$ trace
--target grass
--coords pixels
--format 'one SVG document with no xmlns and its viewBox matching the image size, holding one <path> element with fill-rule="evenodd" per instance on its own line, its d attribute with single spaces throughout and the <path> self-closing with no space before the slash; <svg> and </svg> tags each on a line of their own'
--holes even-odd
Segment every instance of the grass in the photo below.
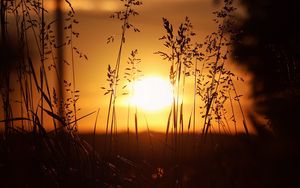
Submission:
<svg viewBox="0 0 300 188">
<path fill-rule="evenodd" d="M 45 183 L 49 187 L 61 185 L 70 185 L 72 174 L 76 176 L 85 176 L 78 181 L 86 179 L 94 179 L 90 183 L 95 182 L 96 178 L 91 176 L 91 169 L 99 168 L 96 165 L 92 166 L 91 161 L 94 152 L 87 143 L 77 135 L 77 121 L 85 117 L 77 117 L 76 101 L 79 97 L 79 92 L 75 86 L 75 64 L 73 51 L 80 57 L 88 58 L 73 45 L 73 40 L 80 35 L 73 30 L 73 25 L 78 23 L 74 17 L 75 12 L 69 1 L 64 1 L 70 8 L 66 18 L 59 4 L 56 13 L 57 18 L 53 21 L 46 19 L 48 11 L 44 9 L 44 1 L 32 1 L 16 0 L 14 1 L 1 1 L 1 50 L 9 46 L 6 40 L 12 40 L 16 45 L 6 51 L 10 54 L 0 60 L 5 62 L 4 71 L 1 66 L 1 76 L 5 81 L 1 85 L 2 111 L 5 115 L 1 121 L 4 125 L 4 133 L 1 137 L 1 163 L 3 168 L 9 175 L 3 173 L 3 177 L 9 177 L 12 170 L 21 170 L 17 176 L 21 182 L 13 182 L 14 178 L 7 178 L 7 181 L 3 182 L 4 186 L 14 187 L 23 185 L 37 187 Z M 64 68 L 68 61 L 64 54 L 65 49 L 70 49 L 71 53 L 72 75 L 73 84 L 64 77 Z M 57 80 L 49 82 L 49 75 L 53 70 L 57 76 Z M 46 129 L 46 117 L 52 121 L 54 127 Z M 61 26 L 67 21 L 71 24 L 65 28 Z M 18 78 L 17 82 L 10 81 L 14 76 Z M 26 170 L 30 169 L 31 163 L 33 170 L 26 174 Z M 13 92 L 12 88 L 13 84 L 17 86 Z M 7 33 L 14 29 L 15 33 Z M 98 157 L 92 161 L 100 161 Z M 10 67 L 11 62 L 15 65 Z M 57 0 L 58 4 L 63 2 Z M 84 182 L 76 182 L 81 184 Z"/>
<path fill-rule="evenodd" d="M 134 32 L 139 32 L 139 29 L 130 23 L 130 18 L 140 14 L 134 10 L 134 7 L 142 5 L 142 2 L 137 0 L 123 0 L 123 10 L 114 13 L 111 17 L 120 20 L 122 23 L 122 29 L 120 42 L 117 59 L 113 70 L 109 64 L 108 69 L 108 76 L 109 88 L 102 87 L 102 89 L 106 90 L 105 95 L 110 94 L 107 119 L 106 122 L 106 135 L 110 134 L 110 138 L 108 148 L 108 155 L 112 154 L 111 153 L 113 138 L 113 132 L 117 135 L 117 126 L 116 103 L 116 99 L 118 95 L 117 90 L 117 86 L 120 79 L 119 73 L 121 64 L 122 53 L 126 38 L 126 31 L 130 29 L 134 29 Z M 114 42 L 114 37 L 112 36 L 108 38 L 107 43 Z M 138 129 L 137 124 L 137 118 L 135 118 L 136 130 Z M 106 146 L 108 142 L 106 138 L 105 144 Z M 110 133 L 108 133 L 109 127 L 110 125 Z M 137 140 L 138 143 L 138 137 Z"/>
<path fill-rule="evenodd" d="M 125 81 L 126 79 L 128 83 L 123 86 L 123 89 L 129 88 L 130 93 L 123 93 L 123 95 L 129 95 L 132 97 L 135 91 L 134 92 L 134 88 L 133 84 L 140 80 L 141 74 L 140 65 L 141 61 L 142 60 L 137 57 L 138 53 L 138 51 L 137 50 L 133 50 L 131 53 L 130 57 L 128 59 L 128 63 L 127 61 L 128 66 L 125 70 L 124 77 Z M 136 103 L 134 106 L 134 124 L 136 137 L 137 151 L 138 152 L 139 151 L 138 126 L 138 108 Z M 131 100 L 129 100 L 128 103 L 128 111 L 127 124 L 127 128 L 128 140 L 129 138 L 129 131 L 130 116 Z"/>
<path fill-rule="evenodd" d="M 121 143 L 127 143 L 127 133 L 118 133 L 119 145 L 119 155 L 128 160 L 123 167 L 118 161 L 117 157 L 108 159 L 114 164 L 117 165 L 119 170 L 125 175 L 138 178 L 132 180 L 137 183 L 127 187 L 137 187 L 141 186 L 146 187 L 224 187 L 272 187 L 293 186 L 298 185 L 297 180 L 299 164 L 298 158 L 300 150 L 292 149 L 298 146 L 294 141 L 287 141 L 285 142 L 270 140 L 256 136 L 247 136 L 244 134 L 239 134 L 235 136 L 215 134 L 208 134 L 206 143 L 201 143 L 201 151 L 195 152 L 193 145 L 193 138 L 186 133 L 182 135 L 183 143 L 183 148 L 181 157 L 174 163 L 173 158 L 175 150 L 172 148 L 165 149 L 164 145 L 165 139 L 165 133 L 151 132 L 151 141 L 147 132 L 140 132 L 139 136 L 140 146 L 140 156 L 135 155 L 136 148 L 135 139 L 135 133 L 130 133 L 130 141 L 129 145 L 125 146 Z M 105 134 L 98 134 L 95 142 L 100 143 L 104 141 Z M 89 134 L 85 134 L 81 136 L 89 143 L 94 137 Z M 96 149 L 100 154 L 104 148 L 99 145 Z M 162 169 L 163 173 L 160 178 L 158 174 L 158 169 Z M 295 170 L 294 173 L 289 173 L 290 170 Z M 291 148 L 284 148 L 290 144 Z M 150 141 L 154 146 L 153 150 Z M 178 179 L 178 184 L 175 183 Z"/>
<path fill-rule="evenodd" d="M 4 133 L 0 138 L 0 174 L 1 186 L 8 187 L 84 187 L 221 187 L 278 187 L 295 185 L 299 173 L 287 174 L 287 170 L 299 170 L 299 150 L 293 150 L 297 145 L 292 141 L 286 140 L 282 143 L 273 142 L 249 135 L 248 127 L 240 100 L 241 96 L 235 85 L 235 80 L 243 80 L 228 69 L 228 63 L 231 52 L 231 45 L 237 33 L 233 29 L 235 25 L 234 14 L 235 9 L 231 0 L 225 0 L 222 8 L 215 12 L 216 31 L 207 36 L 203 42 L 195 42 L 193 27 L 189 18 L 185 18 L 176 31 L 167 19 L 163 17 L 163 24 L 166 34 L 160 39 L 167 50 L 155 52 L 170 64 L 169 78 L 173 88 L 173 102 L 170 108 L 165 133 L 156 133 L 151 131 L 147 118 L 143 115 L 148 129 L 145 133 L 139 132 L 139 125 L 143 117 L 137 106 L 132 107 L 128 105 L 127 121 L 118 120 L 117 98 L 122 94 L 120 86 L 128 90 L 128 95 L 133 95 L 134 89 L 130 83 L 137 82 L 141 77 L 140 60 L 137 50 L 133 50 L 126 64 L 122 61 L 127 32 L 132 29 L 135 33 L 140 31 L 131 22 L 131 18 L 139 15 L 135 8 L 143 4 L 137 0 L 122 0 L 123 8 L 111 16 L 121 21 L 121 36 L 115 64 L 107 67 L 108 87 L 102 87 L 109 98 L 108 111 L 104 135 L 97 135 L 97 124 L 99 114 L 102 110 L 98 109 L 92 135 L 79 135 L 77 128 L 80 120 L 95 113 L 95 111 L 80 117 L 77 112 L 81 109 L 76 105 L 80 97 L 76 82 L 76 62 L 89 59 L 73 42 L 81 35 L 76 30 L 77 20 L 75 11 L 70 2 L 57 0 L 56 20 L 48 20 L 43 0 L 17 0 L 7 1 L 1 0 L 1 56 L 1 63 L 5 61 L 0 77 L 1 101 L 3 116 L 0 121 Z M 193 100 L 193 108 L 189 114 L 183 113 L 187 103 L 182 96 L 189 95 Z M 239 125 L 236 116 L 239 112 L 242 117 L 242 126 L 246 134 L 238 134 L 237 129 Z M 193 76 L 193 94 L 186 91 L 186 79 Z M 117 125 L 127 124 L 127 133 L 119 133 Z M 67 78 L 65 71 L 69 65 L 71 70 L 71 78 Z M 56 74 L 56 82 L 50 82 L 50 74 Z M 68 9 L 65 14 L 60 3 L 67 5 Z M 13 38 L 16 43 L 15 47 L 7 42 Z M 11 37 L 8 30 L 16 31 L 15 37 Z M 213 130 L 218 129 L 220 134 L 208 134 Z M 134 125 L 134 134 L 129 131 L 130 124 Z M 115 41 L 114 37 L 108 37 L 108 43 Z M 45 126 L 49 122 L 54 126 L 49 128 Z M 231 127 L 235 130 L 235 137 L 232 136 Z M 125 68 L 125 74 L 121 75 L 121 68 Z M 18 79 L 16 83 L 12 81 L 15 75 Z M 201 113 L 197 114 L 196 108 L 201 108 Z M 202 119 L 204 124 L 200 125 L 197 120 Z M 127 81 L 125 86 L 119 83 Z M 266 148 L 273 148 L 270 153 Z M 67 51 L 71 56 L 65 56 Z M 238 104 L 238 110 L 233 107 Z M 288 158 L 292 162 L 285 162 Z M 201 133 L 197 132 L 201 128 Z"/>
<path fill-rule="evenodd" d="M 166 133 L 166 143 L 168 143 L 170 125 L 174 131 L 173 138 L 173 146 L 180 154 L 180 145 L 182 145 L 181 136 L 185 131 L 190 131 L 193 114 L 193 133 L 195 136 L 196 117 L 198 116 L 203 120 L 203 124 L 200 128 L 202 129 L 202 137 L 201 142 L 205 142 L 209 132 L 216 127 L 221 131 L 225 133 L 229 130 L 231 126 L 237 126 L 234 109 L 231 108 L 231 116 L 228 118 L 228 110 L 225 106 L 229 103 L 233 106 L 233 102 L 239 104 L 239 110 L 242 115 L 245 133 L 249 134 L 245 116 L 240 102 L 240 98 L 234 84 L 232 78 L 242 80 L 226 67 L 227 66 L 231 52 L 230 46 L 235 36 L 238 32 L 232 29 L 227 28 L 234 28 L 236 24 L 233 18 L 235 9 L 233 5 L 232 1 L 225 1 L 224 6 L 219 10 L 214 13 L 215 17 L 214 21 L 217 27 L 216 30 L 205 38 L 204 42 L 194 42 L 195 31 L 193 33 L 193 27 L 189 18 L 185 18 L 184 22 L 180 24 L 177 31 L 174 31 L 173 26 L 166 18 L 163 18 L 163 25 L 167 34 L 160 38 L 168 51 L 158 51 L 157 54 L 170 63 L 170 72 L 169 77 L 173 87 L 173 91 L 174 95 L 172 107 L 168 119 Z M 185 86 L 185 79 L 194 74 L 194 93 L 190 97 L 194 98 L 193 111 L 191 114 L 184 114 L 184 100 L 186 84 Z M 200 106 L 201 110 L 200 114 L 196 114 L 196 105 Z M 189 117 L 188 125 L 184 125 L 184 117 Z M 202 64 L 202 67 L 199 69 L 197 64 Z M 195 102 L 200 99 L 200 103 Z M 194 142 L 200 142 L 195 139 Z M 234 92 L 233 96 L 230 92 Z M 231 123 L 228 119 L 232 119 Z"/>
</svg>

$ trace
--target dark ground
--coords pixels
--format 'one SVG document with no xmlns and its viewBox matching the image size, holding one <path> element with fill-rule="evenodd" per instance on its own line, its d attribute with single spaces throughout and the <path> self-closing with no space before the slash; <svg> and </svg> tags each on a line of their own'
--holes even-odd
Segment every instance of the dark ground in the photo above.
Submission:
<svg viewBox="0 0 300 188">
<path fill-rule="evenodd" d="M 92 134 L 79 135 L 67 133 L 60 133 L 55 136 L 36 136 L 28 134 L 14 134 L 5 139 L 0 138 L 0 177 L 1 187 L 89 187 L 168 188 L 180 187 L 184 188 L 203 187 L 211 188 L 218 187 L 243 187 L 247 188 L 266 187 L 300 187 L 299 144 L 294 140 L 264 139 L 253 136 L 237 135 L 239 136 L 209 135 L 205 142 L 194 144 L 192 135 L 185 134 L 176 156 L 172 147 L 164 145 L 165 134 L 152 133 L 150 137 L 147 133 L 139 133 L 139 150 L 136 144 L 135 135 L 131 134 L 128 141 L 128 134 L 120 134 L 114 139 L 110 156 L 104 149 L 105 135 L 97 135 L 95 139 L 96 155 L 93 151 L 94 138 Z M 194 139 L 199 141 L 202 137 L 198 135 Z"/>
<path fill-rule="evenodd" d="M 140 134 L 139 152 L 137 150 L 135 136 L 131 135 L 128 143 L 128 136 L 125 134 L 121 134 L 116 138 L 114 147 L 119 149 L 111 152 L 115 155 L 119 155 L 133 161 L 136 166 L 131 168 L 136 170 L 133 174 L 130 167 L 123 169 L 126 176 L 132 173 L 133 177 L 138 176 L 134 173 L 141 173 L 149 182 L 145 181 L 144 187 L 248 187 L 300 187 L 299 144 L 293 140 L 263 139 L 253 136 L 248 137 L 244 135 L 235 136 L 217 135 L 217 134 L 208 136 L 205 143 L 201 143 L 194 144 L 192 135 L 185 135 L 183 139 L 183 144 L 180 150 L 177 159 L 174 158 L 175 152 L 169 147 L 165 147 L 164 141 L 165 137 L 163 134 L 155 133 L 150 136 L 146 133 Z M 95 140 L 96 148 L 100 155 L 104 153 L 105 136 L 98 135 Z M 93 139 L 92 135 L 82 135 L 88 142 L 93 143 Z M 121 159 L 123 165 L 127 163 Z M 201 139 L 198 134 L 197 140 Z M 160 175 L 159 171 L 163 171 Z"/>
</svg>

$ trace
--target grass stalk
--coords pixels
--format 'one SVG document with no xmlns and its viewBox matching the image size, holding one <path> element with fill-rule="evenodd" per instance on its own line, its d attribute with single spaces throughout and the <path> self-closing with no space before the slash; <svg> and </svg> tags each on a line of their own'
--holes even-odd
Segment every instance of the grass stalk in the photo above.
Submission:
<svg viewBox="0 0 300 188">
<path fill-rule="evenodd" d="M 116 101 L 118 90 L 117 92 L 117 87 L 119 79 L 119 73 L 121 65 L 121 61 L 123 48 L 125 42 L 125 38 L 126 32 L 128 29 L 133 28 L 135 32 L 139 32 L 139 30 L 132 25 L 129 21 L 130 16 L 135 16 L 139 14 L 134 10 L 133 11 L 133 6 L 137 6 L 142 4 L 142 2 L 137 0 L 132 0 L 128 1 L 121 1 L 124 3 L 124 7 L 125 7 L 123 11 L 116 12 L 110 17 L 112 18 L 116 18 L 122 21 L 122 27 L 121 36 L 118 53 L 115 65 L 113 70 L 112 72 L 109 64 L 109 75 L 110 87 L 106 94 L 110 93 L 109 109 L 108 111 L 106 127 L 106 133 L 105 137 L 107 137 L 109 124 L 111 125 L 110 130 L 111 128 L 110 137 L 110 141 L 112 141 L 112 130 L 115 129 L 114 133 L 117 133 L 117 126 L 116 119 L 117 121 L 116 108 Z M 113 42 L 113 37 L 108 38 L 108 43 L 109 43 L 111 39 Z M 110 142 L 110 146 L 111 148 L 111 144 Z M 107 145 L 107 143 L 104 144 Z"/>
<path fill-rule="evenodd" d="M 56 53 L 57 59 L 58 71 L 58 75 L 60 75 L 60 80 L 57 80 L 57 87 L 59 103 L 60 111 L 59 113 L 61 118 L 64 118 L 65 114 L 63 106 L 64 96 L 64 72 L 64 51 L 62 47 L 59 47 L 57 50 L 57 55 Z M 62 0 L 56 0 L 56 11 L 55 13 L 57 21 L 56 24 L 56 30 L 57 42 L 57 46 L 61 46 L 63 43 L 64 36 L 63 25 L 64 25 L 63 20 Z M 58 126 L 62 126 L 61 124 Z"/>
<path fill-rule="evenodd" d="M 72 78 L 73 90 L 72 94 L 73 94 L 72 98 L 73 96 L 73 107 L 75 123 L 74 126 L 77 127 L 77 112 L 76 101 L 77 103 L 76 94 L 76 87 L 75 66 L 74 54 L 73 37 L 73 24 L 71 24 L 70 35 L 70 40 L 71 56 L 72 72 Z"/>
<path fill-rule="evenodd" d="M 135 105 L 135 112 L 134 116 L 135 122 L 135 134 L 136 138 L 137 150 L 137 155 L 139 152 L 139 140 L 138 133 L 139 135 L 138 128 L 138 119 L 137 108 Z"/>
<path fill-rule="evenodd" d="M 231 111 L 232 113 L 232 117 L 231 118 L 234 124 L 235 135 L 237 135 L 237 125 L 235 115 L 234 106 L 233 108 L 233 103 L 230 91 L 229 89 L 228 94 L 230 102 Z"/>
<path fill-rule="evenodd" d="M 242 115 L 243 121 L 243 126 L 246 134 L 249 135 L 249 131 L 248 129 L 246 120 L 244 112 L 240 101 L 239 96 L 232 80 L 233 79 L 229 79 L 231 80 L 233 90 L 235 94 L 235 98 L 238 104 L 240 111 Z"/>
<path fill-rule="evenodd" d="M 116 62 L 114 72 L 115 70 L 115 74 L 113 78 L 113 87 L 110 95 L 109 108 L 108 113 L 106 131 L 107 129 L 108 131 L 108 126 L 110 119 L 109 120 L 110 114 L 112 115 L 111 123 L 110 139 L 109 147 L 113 146 L 112 145 L 112 133 L 113 127 L 114 127 L 116 122 L 114 122 L 116 119 L 116 115 L 115 108 L 117 93 L 117 84 L 119 77 L 119 72 L 121 61 L 123 47 L 124 41 L 125 43 L 126 24 L 128 22 L 128 12 L 129 8 L 127 6 L 125 13 L 126 16 L 127 14 L 127 18 L 125 19 L 124 19 L 122 27 L 122 34 L 120 42 L 118 54 Z M 106 132 L 106 136 L 104 137 L 107 137 L 107 131 Z M 111 149 L 112 148 L 109 148 L 109 152 Z M 112 112 L 111 112 L 111 108 L 112 108 Z M 107 145 L 106 142 L 105 145 Z"/>
<path fill-rule="evenodd" d="M 192 138 L 193 142 L 193 148 L 195 148 L 195 141 L 196 129 L 195 131 L 196 127 L 196 104 L 197 88 L 197 77 L 198 73 L 197 75 L 198 69 L 198 62 L 196 58 L 194 68 L 194 89 L 193 104 L 193 140 Z"/>
</svg>

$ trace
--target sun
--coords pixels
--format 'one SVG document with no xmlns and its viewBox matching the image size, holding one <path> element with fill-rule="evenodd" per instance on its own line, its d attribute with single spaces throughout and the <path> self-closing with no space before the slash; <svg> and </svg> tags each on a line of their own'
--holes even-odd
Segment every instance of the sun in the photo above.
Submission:
<svg viewBox="0 0 300 188">
<path fill-rule="evenodd" d="M 131 104 L 136 106 L 144 110 L 149 111 L 157 111 L 162 109 L 171 105 L 173 96 L 172 85 L 166 80 L 160 77 L 156 76 L 153 76 L 149 77 L 145 77 L 140 80 L 133 83 L 133 95 L 131 99 Z"/>
</svg>

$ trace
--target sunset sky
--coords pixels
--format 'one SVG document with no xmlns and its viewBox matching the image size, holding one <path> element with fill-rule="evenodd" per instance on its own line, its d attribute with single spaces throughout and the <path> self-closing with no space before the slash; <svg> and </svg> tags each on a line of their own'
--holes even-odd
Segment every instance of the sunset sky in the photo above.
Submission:
<svg viewBox="0 0 300 188">
<path fill-rule="evenodd" d="M 245 187 L 300 187 L 299 143 L 300 87 L 300 36 L 299 7 L 296 2 L 277 0 L 0 0 L 0 187 L 89 187 L 162 187 L 166 188 L 183 187 Z"/>
<path fill-rule="evenodd" d="M 107 67 L 109 63 L 114 68 L 117 56 L 121 30 L 121 21 L 108 18 L 115 11 L 117 11 L 123 6 L 119 0 L 70 0 L 76 12 L 76 16 L 80 23 L 76 26 L 75 30 L 80 32 L 80 37 L 76 40 L 75 45 L 88 55 L 89 61 L 76 60 L 76 81 L 77 87 L 80 91 L 80 97 L 78 105 L 81 109 L 79 117 L 100 108 L 100 114 L 97 127 L 97 131 L 103 131 L 105 126 L 109 96 L 104 96 L 104 91 L 100 88 L 107 85 L 106 78 Z M 142 6 L 136 8 L 140 15 L 131 19 L 132 23 L 142 31 L 140 33 L 128 32 L 126 36 L 126 41 L 122 57 L 122 65 L 126 64 L 127 58 L 129 57 L 131 50 L 138 49 L 139 53 L 138 57 L 142 58 L 141 67 L 144 77 L 158 77 L 168 82 L 169 67 L 169 63 L 162 60 L 160 56 L 153 53 L 159 50 L 165 50 L 162 43 L 158 39 L 165 34 L 162 24 L 162 17 L 169 19 L 175 30 L 187 15 L 194 26 L 194 30 L 197 34 L 195 39 L 202 42 L 205 36 L 213 31 L 217 27 L 212 20 L 214 17 L 212 13 L 219 7 L 210 0 L 144 0 Z M 140 130 L 145 130 L 147 119 L 150 129 L 156 131 L 165 131 L 168 114 L 170 107 L 168 106 L 158 110 L 150 111 L 146 109 L 139 109 L 139 121 Z M 241 99 L 247 112 L 251 101 L 248 100 L 249 90 L 247 82 L 249 82 L 251 76 L 244 72 L 239 68 L 233 66 L 231 67 L 245 79 L 245 83 L 238 83 L 239 93 L 246 95 Z M 119 120 L 125 120 L 127 117 L 127 112 L 128 98 L 121 96 L 117 98 L 117 116 Z M 85 131 L 92 130 L 96 116 L 93 115 L 79 121 L 79 131 Z M 185 101 L 185 108 L 186 114 L 190 114 L 192 107 L 192 98 L 188 97 Z M 106 44 L 107 38 L 112 35 L 115 35 L 115 42 L 111 44 Z M 123 130 L 127 121 L 118 121 L 118 130 Z M 192 92 L 193 85 L 192 80 L 187 80 L 188 91 Z M 49 1 L 48 8 L 53 8 Z M 121 73 L 125 69 L 121 66 Z M 198 117 L 197 122 L 202 125 Z M 119 96 L 122 92 L 119 88 Z M 133 124 L 130 129 L 133 130 Z"/>
</svg>

